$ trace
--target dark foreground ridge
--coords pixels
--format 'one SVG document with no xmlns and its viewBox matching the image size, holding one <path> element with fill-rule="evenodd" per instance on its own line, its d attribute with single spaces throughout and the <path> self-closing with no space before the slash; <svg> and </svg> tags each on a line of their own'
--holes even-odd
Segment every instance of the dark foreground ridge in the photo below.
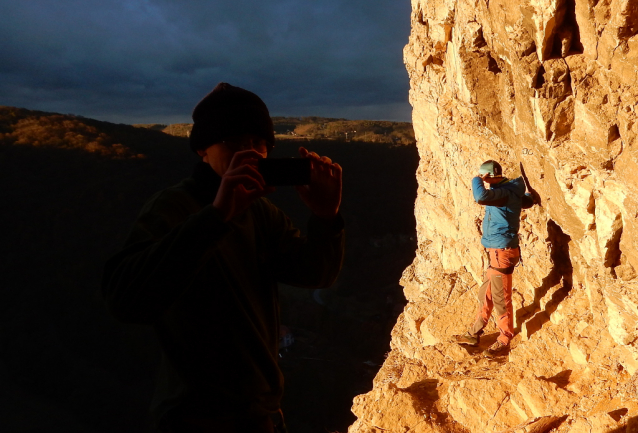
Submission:
<svg viewBox="0 0 638 433">
<path fill-rule="evenodd" d="M 107 258 L 121 247 L 142 204 L 151 194 L 189 176 L 196 159 L 189 149 L 187 139 L 158 131 L 79 117 L 0 106 L 0 198 L 4 210 L 0 216 L 5 235 L 0 243 L 3 289 L 0 293 L 0 396 L 3 431 L 91 432 L 144 432 L 159 354 L 153 331 L 143 326 L 122 326 L 108 315 L 99 294 L 102 267 Z M 389 347 L 390 331 L 405 303 L 398 281 L 404 268 L 411 262 L 415 251 L 413 206 L 416 193 L 415 171 L 419 160 L 415 147 L 386 143 L 305 139 L 303 145 L 340 163 L 344 169 L 344 191 L 342 212 L 346 221 L 347 245 L 344 272 L 332 290 L 312 291 L 282 287 L 282 320 L 295 342 L 281 351 L 281 365 L 286 378 L 284 405 L 291 431 L 320 432 L 345 431 L 354 418 L 350 411 L 353 396 L 367 391 Z M 281 188 L 270 197 L 305 231 L 306 211 L 291 188 Z M 300 142 L 279 140 L 272 156 L 293 156 Z"/>
</svg>

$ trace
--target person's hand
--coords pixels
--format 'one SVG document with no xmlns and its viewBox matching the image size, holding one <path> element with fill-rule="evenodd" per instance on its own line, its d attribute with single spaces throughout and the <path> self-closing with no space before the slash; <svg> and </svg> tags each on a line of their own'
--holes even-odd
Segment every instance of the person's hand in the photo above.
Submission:
<svg viewBox="0 0 638 433">
<path fill-rule="evenodd" d="M 491 178 L 491 173 L 487 172 L 489 173 L 482 174 L 484 175 L 479 175 L 480 178 L 484 181 L 488 180 L 487 179 Z"/>
<path fill-rule="evenodd" d="M 274 191 L 274 187 L 267 187 L 263 178 L 257 169 L 257 162 L 259 158 L 263 158 L 263 156 L 254 150 L 237 151 L 233 156 L 227 170 L 222 176 L 221 183 L 213 204 L 213 206 L 221 211 L 223 215 L 224 221 L 228 221 L 237 215 L 241 214 L 248 208 L 252 201 L 269 193 Z"/>
<path fill-rule="evenodd" d="M 342 168 L 339 164 L 331 162 L 331 159 L 325 156 L 321 157 L 314 152 L 310 152 L 304 148 L 300 146 L 299 151 L 300 156 L 311 160 L 311 180 L 310 185 L 297 186 L 296 188 L 302 200 L 314 214 L 321 218 L 328 219 L 334 218 L 337 214 L 341 202 L 342 180 Z"/>
</svg>

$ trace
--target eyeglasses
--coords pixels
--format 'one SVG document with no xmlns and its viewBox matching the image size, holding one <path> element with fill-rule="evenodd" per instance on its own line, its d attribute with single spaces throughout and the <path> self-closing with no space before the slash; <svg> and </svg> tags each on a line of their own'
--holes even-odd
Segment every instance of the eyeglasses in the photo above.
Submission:
<svg viewBox="0 0 638 433">
<path fill-rule="evenodd" d="M 251 136 L 243 136 L 239 137 L 235 137 L 221 141 L 235 151 L 248 150 L 254 150 L 260 153 L 265 154 L 273 147 L 270 146 L 268 141 L 262 138 Z"/>
</svg>

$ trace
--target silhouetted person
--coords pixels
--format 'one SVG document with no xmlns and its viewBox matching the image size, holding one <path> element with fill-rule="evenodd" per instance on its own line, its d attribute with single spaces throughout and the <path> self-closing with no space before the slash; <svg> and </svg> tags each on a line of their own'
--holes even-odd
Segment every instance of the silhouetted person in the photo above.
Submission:
<svg viewBox="0 0 638 433">
<path fill-rule="evenodd" d="M 494 308 L 497 315 L 496 321 L 500 334 L 496 342 L 483 352 L 485 356 L 490 357 L 502 354 L 508 349 L 510 341 L 514 335 L 512 296 L 512 274 L 520 259 L 519 234 L 521 208 L 531 207 L 533 203 L 531 196 L 525 193 L 526 187 L 522 177 L 511 180 L 503 176 L 502 169 L 498 162 L 490 160 L 483 163 L 479 170 L 479 176 L 473 177 L 472 188 L 475 201 L 485 207 L 485 215 L 483 221 L 481 243 L 488 253 L 489 265 L 484 281 L 479 291 L 478 298 L 480 305 L 473 324 L 467 333 L 453 337 L 457 343 L 472 346 L 478 346 L 481 336 Z M 490 185 L 490 190 L 485 188 L 484 182 Z"/>
<path fill-rule="evenodd" d="M 222 82 L 194 108 L 190 146 L 201 158 L 191 177 L 174 186 L 155 194 L 144 206 L 123 250 L 108 261 L 105 267 L 103 290 L 110 312 L 122 322 L 153 325 L 160 342 L 163 356 L 151 411 L 160 431 L 179 432 L 272 432 L 278 417 L 283 389 L 283 379 L 278 363 L 279 311 L 277 283 L 313 288 L 328 287 L 334 282 L 341 267 L 344 246 L 343 221 L 338 212 L 341 198 L 342 170 L 338 164 L 300 148 L 300 156 L 311 159 L 311 184 L 297 188 L 300 197 L 311 210 L 307 237 L 301 237 L 285 214 L 263 196 L 274 190 L 267 186 L 256 167 L 258 159 L 267 157 L 274 144 L 273 125 L 266 106 L 255 93 Z"/>
</svg>

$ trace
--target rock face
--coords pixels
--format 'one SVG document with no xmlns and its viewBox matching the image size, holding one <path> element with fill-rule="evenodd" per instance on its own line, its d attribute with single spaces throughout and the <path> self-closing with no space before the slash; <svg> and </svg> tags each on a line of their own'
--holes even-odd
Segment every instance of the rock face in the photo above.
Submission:
<svg viewBox="0 0 638 433">
<path fill-rule="evenodd" d="M 409 302 L 392 332 L 392 349 L 374 381 L 373 390 L 356 398 L 352 409 L 358 419 L 348 432 L 562 432 L 579 433 L 638 432 L 638 6 L 637 0 L 412 0 L 412 33 L 403 55 L 411 81 L 410 101 L 413 107 L 413 122 L 421 160 L 417 175 L 419 187 L 415 210 L 419 243 L 416 259 L 405 271 L 401 282 Z M 525 176 L 541 204 L 523 211 L 520 234 L 524 264 L 514 271 L 514 304 L 517 332 L 508 355 L 490 361 L 480 354 L 499 334 L 491 322 L 479 349 L 465 349 L 449 342 L 450 335 L 466 331 L 477 309 L 476 296 L 487 263 L 479 240 L 483 209 L 472 200 L 470 183 L 483 160 L 500 160 L 507 177 Z"/>
</svg>

